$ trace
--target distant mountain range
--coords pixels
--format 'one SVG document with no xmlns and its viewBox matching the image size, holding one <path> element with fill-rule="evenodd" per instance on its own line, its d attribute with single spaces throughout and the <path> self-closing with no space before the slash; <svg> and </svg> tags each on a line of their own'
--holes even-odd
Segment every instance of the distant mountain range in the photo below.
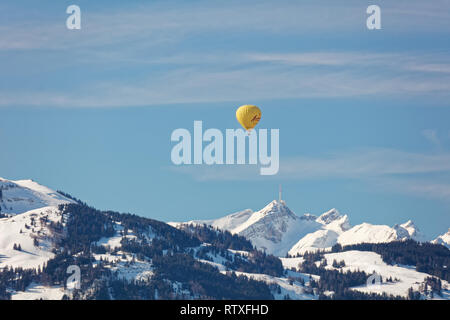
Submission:
<svg viewBox="0 0 450 320">
<path fill-rule="evenodd" d="M 31 180 L 9 180 L 0 178 L 0 299 L 331 299 L 449 299 L 450 231 L 430 242 L 418 243 L 426 239 L 411 221 L 393 227 L 364 223 L 352 227 L 347 216 L 333 209 L 317 217 L 309 213 L 299 217 L 289 209 L 284 201 L 273 201 L 259 211 L 246 210 L 213 220 L 166 223 L 130 214 L 96 210 L 71 195 L 45 187 Z M 70 265 L 81 268 L 81 289 L 74 289 L 68 281 Z M 374 271 L 384 280 L 381 286 L 371 286 L 365 282 Z"/>
<path fill-rule="evenodd" d="M 310 251 L 315 251 L 319 249 L 331 249 L 334 245 L 339 244 L 344 246 L 361 243 L 383 243 L 401 240 L 413 239 L 419 242 L 425 242 L 426 238 L 411 220 L 399 225 L 391 227 L 384 225 L 375 225 L 367 223 L 351 226 L 347 215 L 341 215 L 337 209 L 331 209 L 318 217 L 310 214 L 298 216 L 291 211 L 283 200 L 274 200 L 261 210 L 254 212 L 249 209 L 228 215 L 219 219 L 209 220 L 196 220 L 185 222 L 170 222 L 171 226 L 179 227 L 186 224 L 200 225 L 204 224 L 246 237 L 259 249 L 271 254 L 282 257 L 286 255 L 294 256 Z M 448 233 L 437 238 L 432 242 L 450 246 Z"/>
</svg>

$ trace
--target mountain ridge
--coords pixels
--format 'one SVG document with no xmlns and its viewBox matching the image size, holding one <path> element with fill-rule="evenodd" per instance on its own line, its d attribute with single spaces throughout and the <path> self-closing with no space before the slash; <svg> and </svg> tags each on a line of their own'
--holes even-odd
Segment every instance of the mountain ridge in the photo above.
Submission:
<svg viewBox="0 0 450 320">
<path fill-rule="evenodd" d="M 335 207 L 317 216 L 308 213 L 298 217 L 286 204 L 283 200 L 273 200 L 261 210 L 255 211 L 249 209 L 228 215 L 218 219 L 204 220 L 193 220 L 186 222 L 168 222 L 173 226 L 178 227 L 184 224 L 205 224 L 237 234 L 241 235 L 247 238 L 258 248 L 276 256 L 295 255 L 320 249 L 329 249 L 336 244 L 347 245 L 367 242 L 372 243 L 380 243 L 400 240 L 413 239 L 420 242 L 425 242 L 425 237 L 411 220 L 391 227 L 386 225 L 376 225 L 365 222 L 354 226 L 350 225 L 348 215 L 342 215 Z M 242 220 L 237 221 L 236 216 Z"/>
<path fill-rule="evenodd" d="M 333 252 L 327 253 L 321 248 L 328 248 L 341 237 L 356 227 L 351 227 L 348 216 L 331 209 L 318 217 L 310 214 L 298 216 L 282 201 L 274 200 L 257 212 L 247 209 L 218 219 L 184 223 L 167 223 L 130 214 L 97 210 L 63 192 L 56 192 L 31 180 L 11 181 L 2 178 L 0 186 L 2 202 L 12 203 L 10 213 L 0 217 L 0 299 L 140 299 L 310 299 L 329 298 L 331 294 L 341 298 L 365 299 L 381 297 L 395 299 L 407 296 L 409 288 L 421 296 L 429 298 L 421 288 L 431 274 L 442 278 L 443 287 L 435 289 L 440 298 L 450 298 L 448 288 L 449 275 L 435 263 L 447 263 L 448 249 L 440 245 L 429 244 L 426 248 L 411 240 L 398 244 L 395 240 L 389 248 L 381 246 L 354 245 L 349 249 L 333 247 Z M 375 260 L 385 281 L 394 273 L 400 280 L 379 289 L 366 287 L 366 279 L 372 271 Z M 80 266 L 83 279 L 81 291 L 66 291 L 63 283 L 67 277 L 66 268 L 70 265 Z M 380 229 L 390 235 L 395 232 L 405 238 L 419 233 L 412 221 L 399 225 Z M 407 255 L 396 262 L 407 266 L 390 266 L 393 253 Z M 341 259 L 346 265 L 341 271 L 342 263 L 323 266 L 324 260 Z M 315 248 L 316 253 L 292 257 L 307 249 Z M 333 280 L 338 273 L 344 282 L 340 284 Z M 422 251 L 419 256 L 410 253 L 417 248 Z M 234 232 L 219 229 L 227 227 Z M 416 265 L 416 270 L 412 270 L 410 265 Z M 428 250 L 435 253 L 427 255 Z M 347 274 L 339 273 L 345 269 Z"/>
<path fill-rule="evenodd" d="M 10 180 L 0 177 L 0 188 L 1 192 L 0 203 L 0 212 L 8 214 L 15 215 L 29 211 L 34 209 L 38 209 L 44 207 L 54 207 L 61 204 L 74 203 L 74 201 L 55 191 L 49 188 L 39 184 L 31 179 L 27 180 Z"/>
<path fill-rule="evenodd" d="M 437 238 L 430 242 L 437 244 L 441 244 L 447 247 L 448 248 L 450 248 L 450 227 L 447 232 L 443 234 L 438 236 Z"/>
</svg>

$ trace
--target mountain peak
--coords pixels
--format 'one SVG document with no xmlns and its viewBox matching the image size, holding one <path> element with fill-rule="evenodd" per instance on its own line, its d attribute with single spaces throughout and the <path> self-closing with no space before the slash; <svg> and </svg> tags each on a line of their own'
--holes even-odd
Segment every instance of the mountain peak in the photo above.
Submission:
<svg viewBox="0 0 450 320">
<path fill-rule="evenodd" d="M 439 236 L 434 240 L 431 242 L 437 244 L 441 244 L 450 248 L 450 227 L 447 232 Z"/>
<path fill-rule="evenodd" d="M 271 215 L 282 216 L 286 216 L 284 215 L 290 216 L 294 218 L 298 218 L 297 217 L 289 208 L 286 204 L 284 200 L 273 200 L 267 205 L 262 209 L 259 211 L 262 215 L 263 216 Z"/>
<path fill-rule="evenodd" d="M 336 208 L 332 208 L 332 209 L 324 213 L 318 217 L 316 221 L 322 224 L 328 224 L 340 218 L 341 216 L 339 212 Z"/>
<path fill-rule="evenodd" d="M 408 220 L 408 221 L 400 225 L 404 228 L 408 228 L 413 227 L 411 228 L 416 228 L 416 226 L 412 220 Z"/>
<path fill-rule="evenodd" d="M 267 205 L 270 206 L 268 205 L 277 206 L 286 206 L 286 204 L 284 200 L 273 200 Z"/>
<path fill-rule="evenodd" d="M 393 226 L 394 231 L 395 230 L 398 239 L 408 239 L 411 237 L 408 229 L 403 226 L 406 224 L 399 225 L 397 224 Z"/>
<path fill-rule="evenodd" d="M 409 220 L 399 226 L 406 230 L 410 238 L 411 238 L 417 241 L 422 242 L 426 240 L 424 235 L 421 232 L 417 226 L 416 226 L 412 220 Z"/>
</svg>

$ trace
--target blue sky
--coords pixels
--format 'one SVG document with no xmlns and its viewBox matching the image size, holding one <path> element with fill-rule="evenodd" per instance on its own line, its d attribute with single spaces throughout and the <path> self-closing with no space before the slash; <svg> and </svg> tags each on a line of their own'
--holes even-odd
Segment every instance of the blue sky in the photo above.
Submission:
<svg viewBox="0 0 450 320">
<path fill-rule="evenodd" d="M 393 224 L 412 219 L 430 238 L 445 232 L 450 225 L 450 31 L 450 1 L 375 1 L 381 8 L 382 30 L 366 30 L 366 8 L 372 2 L 360 1 L 184 1 L 43 1 L 1 2 L 0 7 L 0 176 L 11 179 L 31 178 L 51 187 L 68 192 L 99 208 L 130 212 L 166 221 L 213 218 L 247 208 L 258 209 L 277 196 L 278 183 L 282 183 L 287 204 L 298 214 L 308 212 L 319 214 L 333 207 L 350 216 L 352 224 L 364 222 Z M 203 120 L 204 128 L 238 128 L 234 109 L 245 103 L 258 104 L 264 113 L 258 128 L 280 128 L 280 172 L 277 176 L 261 177 L 252 166 L 175 167 L 170 160 L 170 133 L 177 128 L 192 128 L 194 120 Z M 66 30 L 66 10 L 70 3 L 80 5 L 82 15 L 82 30 Z"/>
</svg>

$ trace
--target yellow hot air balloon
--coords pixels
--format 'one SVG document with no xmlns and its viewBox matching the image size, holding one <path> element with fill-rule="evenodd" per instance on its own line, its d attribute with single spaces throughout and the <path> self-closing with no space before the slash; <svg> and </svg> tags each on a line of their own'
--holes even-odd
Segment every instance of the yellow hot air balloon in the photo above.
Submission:
<svg viewBox="0 0 450 320">
<path fill-rule="evenodd" d="M 239 122 L 245 130 L 249 131 L 255 127 L 257 125 L 261 118 L 261 111 L 257 106 L 253 105 L 243 105 L 238 108 L 236 112 L 236 117 Z"/>
</svg>

